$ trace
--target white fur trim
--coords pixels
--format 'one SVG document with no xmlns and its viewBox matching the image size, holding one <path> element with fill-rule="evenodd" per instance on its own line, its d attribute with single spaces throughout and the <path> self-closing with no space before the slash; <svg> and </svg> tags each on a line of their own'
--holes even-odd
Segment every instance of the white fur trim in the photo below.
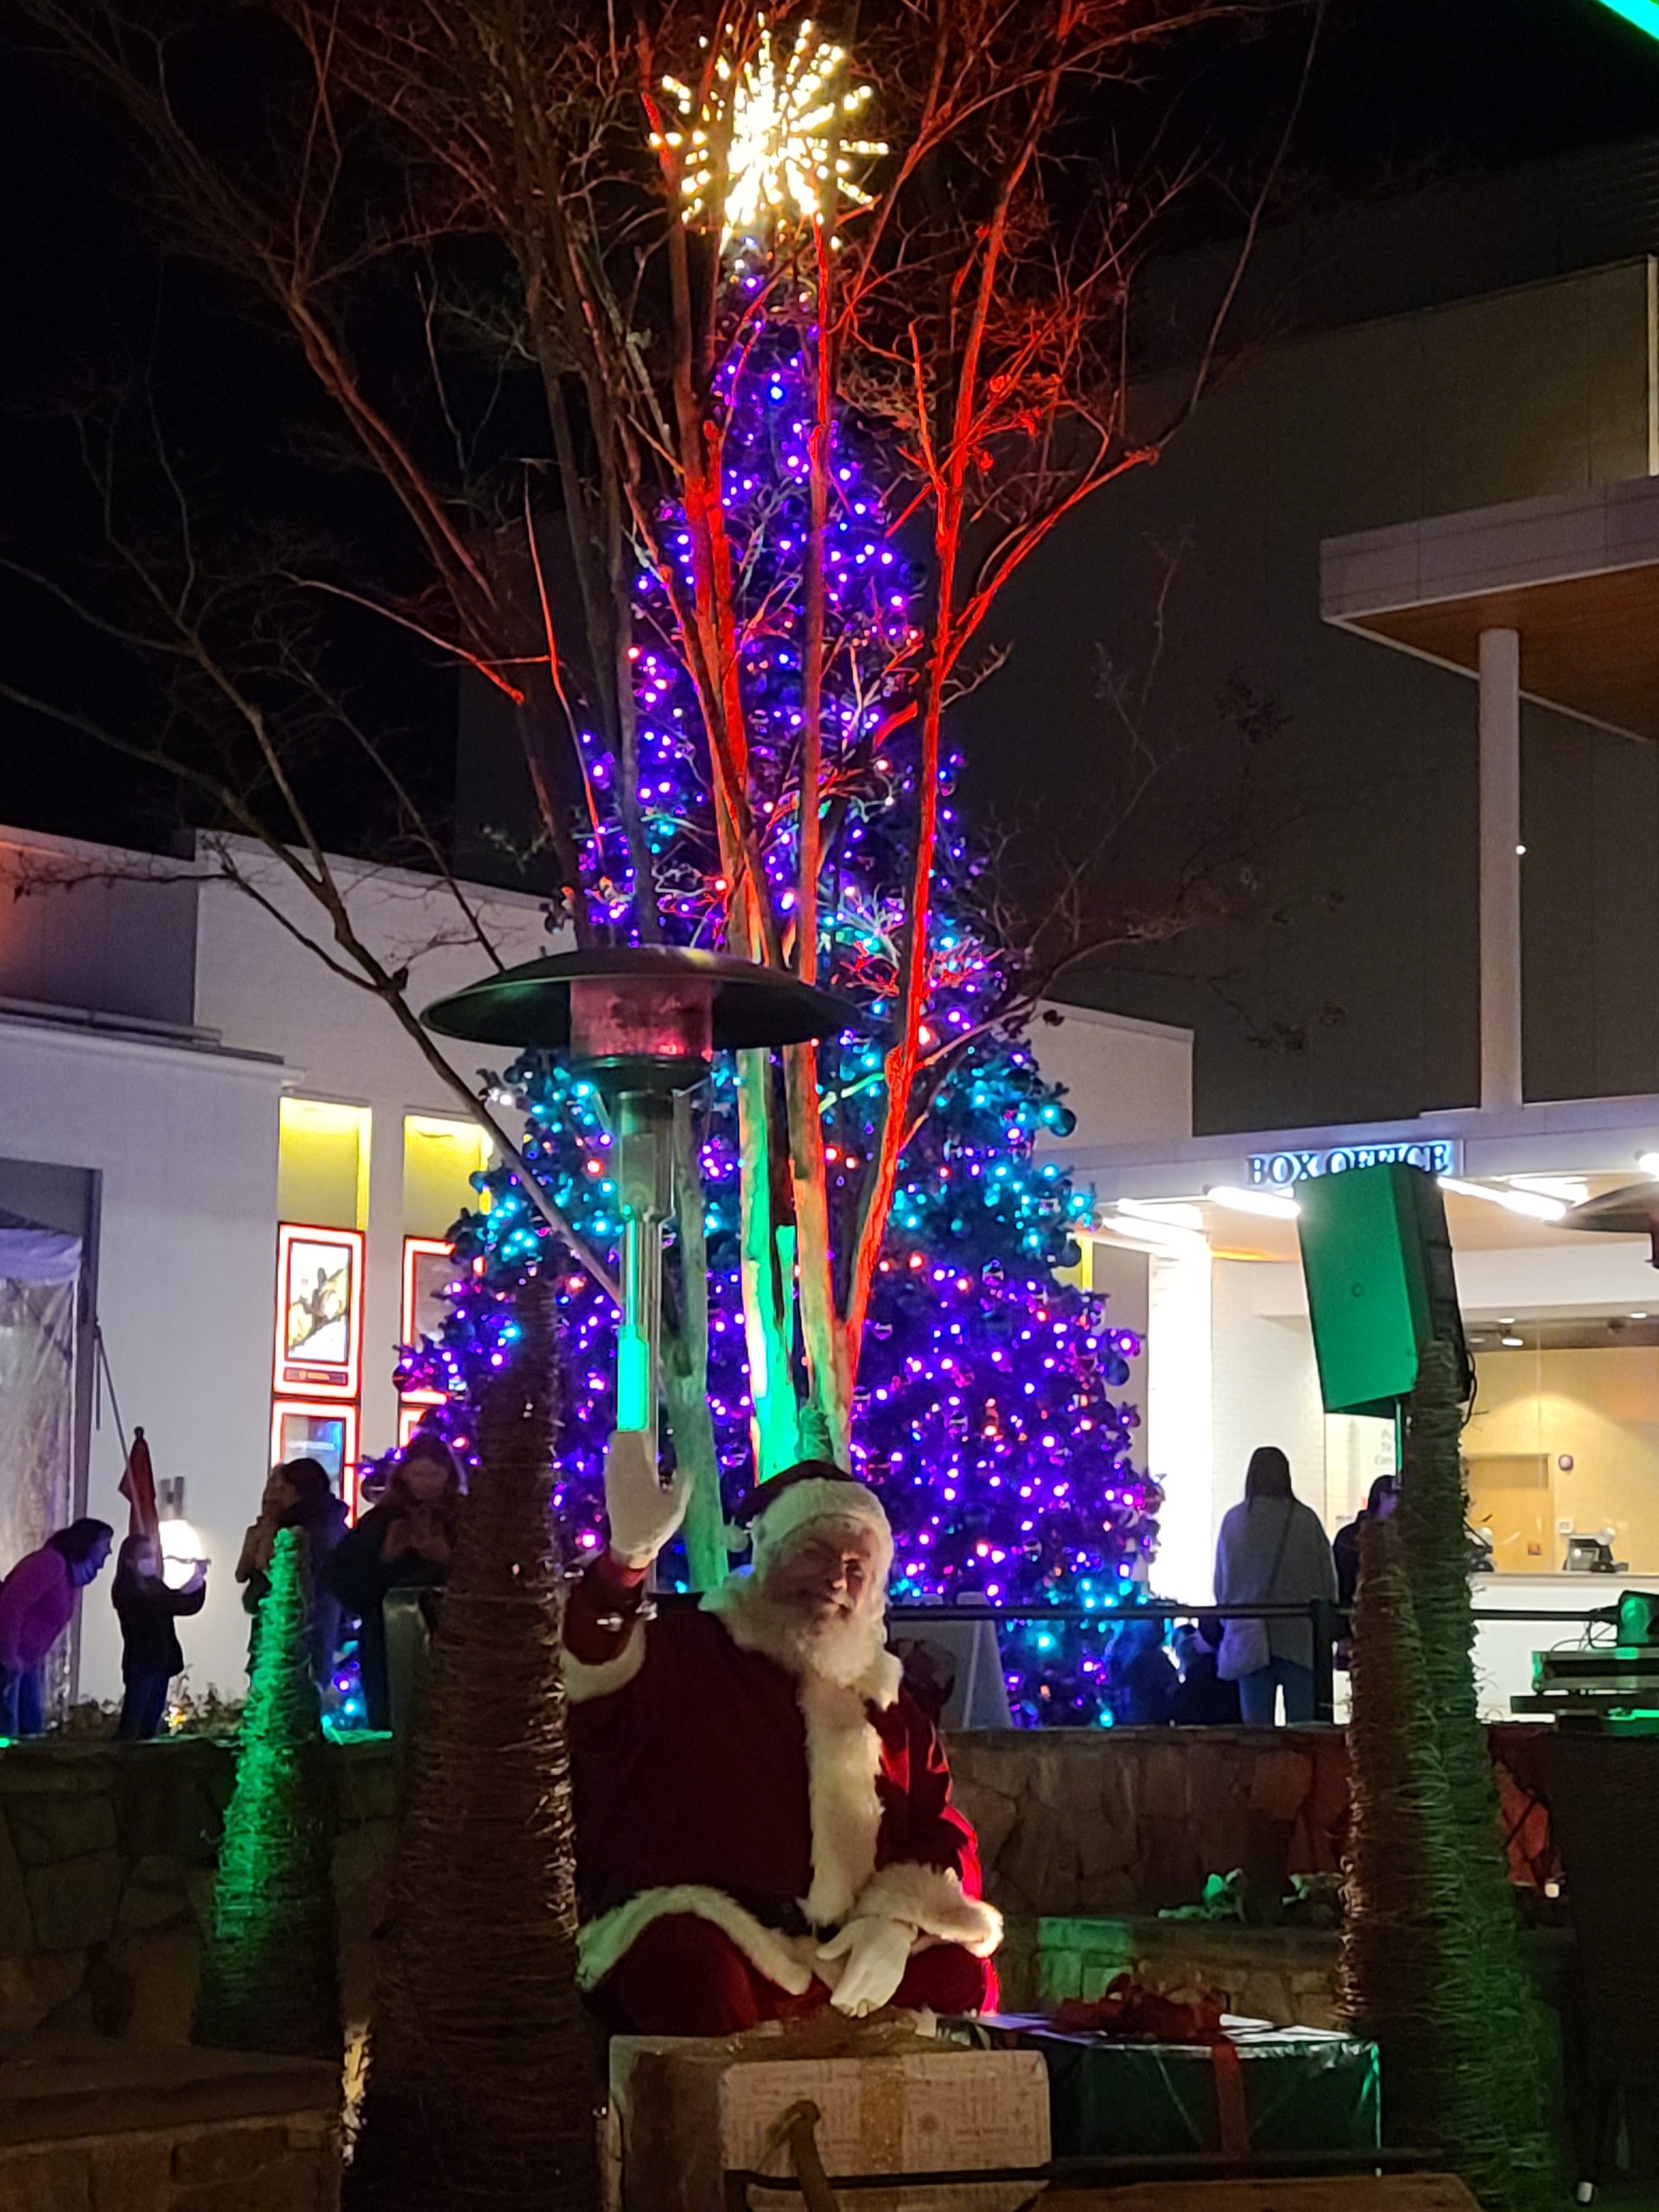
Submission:
<svg viewBox="0 0 1659 2212">
<path fill-rule="evenodd" d="M 790 1938 L 767 1928 L 727 1894 L 712 1887 L 687 1884 L 645 1891 L 583 1927 L 579 1935 L 578 1984 L 585 1991 L 593 1990 L 617 1966 L 646 1929 L 662 1917 L 693 1916 L 719 1928 L 767 1981 L 795 1996 L 804 1994 L 813 1978 L 814 1938 Z"/>
<path fill-rule="evenodd" d="M 634 1680 L 642 1669 L 645 1655 L 645 1625 L 636 1618 L 619 1649 L 607 1660 L 597 1662 L 582 1662 L 566 1647 L 562 1652 L 562 1668 L 567 1697 L 571 1704 L 582 1704 L 615 1694 Z"/>
<path fill-rule="evenodd" d="M 913 1862 L 891 1864 L 874 1875 L 858 1895 L 853 1918 L 885 1917 L 907 1923 L 938 1942 L 958 1945 L 980 1958 L 990 1957 L 1001 1945 L 1003 1933 L 1002 1915 L 988 1903 L 966 1896 L 957 1872 Z"/>
<path fill-rule="evenodd" d="M 835 1927 L 847 1917 L 874 1868 L 882 1810 L 876 1786 L 882 1748 L 861 1691 L 807 1676 L 798 1681 L 797 1695 L 805 1721 L 813 1879 L 802 1909 L 814 1927 Z"/>
<path fill-rule="evenodd" d="M 888 1709 L 898 1699 L 902 1680 L 902 1665 L 893 1653 L 878 1645 L 864 1673 L 850 1684 L 842 1685 L 819 1674 L 801 1672 L 798 1656 L 779 1644 L 766 1601 L 751 1573 L 738 1573 L 703 1599 L 703 1610 L 714 1614 L 741 1649 L 761 1652 L 795 1675 L 797 1700 L 805 1725 L 812 1879 L 801 1909 L 814 1927 L 835 1926 L 846 1917 L 874 1872 L 882 1812 L 876 1785 L 882 1746 L 868 1708 Z"/>
<path fill-rule="evenodd" d="M 851 1522 L 869 1528 L 877 1536 L 880 1554 L 875 1579 L 884 1590 L 893 1566 L 893 1540 L 889 1521 L 877 1496 L 863 1484 L 825 1478 L 808 1478 L 781 1490 L 775 1502 L 763 1506 L 751 1524 L 752 1555 L 757 1570 L 769 1559 L 775 1559 L 804 1529 L 814 1523 Z"/>
</svg>

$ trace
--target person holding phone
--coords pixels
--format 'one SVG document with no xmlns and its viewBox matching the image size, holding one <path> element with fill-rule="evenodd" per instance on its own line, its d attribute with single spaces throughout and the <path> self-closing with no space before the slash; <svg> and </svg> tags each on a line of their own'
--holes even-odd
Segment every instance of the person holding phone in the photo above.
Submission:
<svg viewBox="0 0 1659 2212">
<path fill-rule="evenodd" d="M 168 1686 L 185 1664 L 175 1624 L 178 1618 L 199 1614 L 205 1602 L 207 1560 L 194 1560 L 186 1581 L 176 1589 L 167 1583 L 158 1543 L 145 1532 L 129 1535 L 118 1550 L 111 1596 L 122 1632 L 124 1696 L 116 1735 L 122 1740 L 145 1740 L 158 1734 L 165 1712 Z"/>
</svg>

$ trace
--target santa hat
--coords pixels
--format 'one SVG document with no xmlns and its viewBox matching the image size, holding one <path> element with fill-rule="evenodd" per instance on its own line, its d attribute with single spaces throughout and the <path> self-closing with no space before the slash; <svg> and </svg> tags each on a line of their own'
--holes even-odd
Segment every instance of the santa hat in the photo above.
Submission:
<svg viewBox="0 0 1659 2212">
<path fill-rule="evenodd" d="M 740 1525 L 747 1524 L 752 1547 L 752 1563 L 757 1576 L 814 1524 L 853 1523 L 869 1529 L 877 1539 L 878 1555 L 874 1586 L 884 1590 L 893 1562 L 893 1539 L 887 1516 L 875 1492 L 826 1461 L 809 1461 L 791 1468 L 757 1487 L 734 1516 Z"/>
</svg>

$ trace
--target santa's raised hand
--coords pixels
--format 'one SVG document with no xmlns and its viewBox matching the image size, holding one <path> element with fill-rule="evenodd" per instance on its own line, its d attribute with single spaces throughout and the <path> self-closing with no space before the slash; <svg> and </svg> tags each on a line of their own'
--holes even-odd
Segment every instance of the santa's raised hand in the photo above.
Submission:
<svg viewBox="0 0 1659 2212">
<path fill-rule="evenodd" d="M 678 1472 L 667 1484 L 660 1480 L 652 1438 L 645 1430 L 620 1429 L 613 1433 L 607 1449 L 603 1477 L 611 1554 L 625 1566 L 636 1569 L 648 1567 L 679 1529 L 687 1510 L 690 1491 L 689 1478 Z"/>
</svg>

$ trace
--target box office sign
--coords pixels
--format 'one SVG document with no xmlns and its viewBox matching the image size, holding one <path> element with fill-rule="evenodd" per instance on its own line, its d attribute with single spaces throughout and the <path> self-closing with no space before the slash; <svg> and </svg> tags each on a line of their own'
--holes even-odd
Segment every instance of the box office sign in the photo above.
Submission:
<svg viewBox="0 0 1659 2212">
<path fill-rule="evenodd" d="M 1249 1184 L 1254 1188 L 1284 1191 L 1297 1183 L 1352 1170 L 1403 1162 L 1435 1175 L 1458 1175 L 1461 1171 L 1461 1142 L 1454 1139 L 1410 1141 L 1379 1141 L 1320 1149 L 1289 1149 L 1251 1155 L 1249 1161 Z"/>
</svg>

